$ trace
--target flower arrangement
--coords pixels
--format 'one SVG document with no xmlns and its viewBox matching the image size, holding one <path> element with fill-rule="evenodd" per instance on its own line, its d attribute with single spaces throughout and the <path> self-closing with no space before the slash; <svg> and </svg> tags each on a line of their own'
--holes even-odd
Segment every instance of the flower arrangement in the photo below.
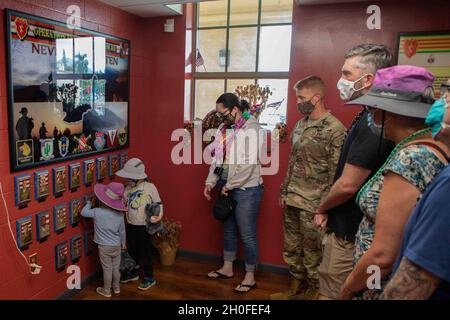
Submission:
<svg viewBox="0 0 450 320">
<path fill-rule="evenodd" d="M 152 238 L 153 244 L 160 254 L 161 260 L 162 265 L 172 265 L 174 262 L 177 250 L 179 246 L 179 241 L 181 229 L 181 223 L 173 220 L 165 219 L 163 224 L 164 226 L 162 231 L 156 234 Z"/>
<path fill-rule="evenodd" d="M 252 84 L 245 86 L 239 86 L 235 89 L 235 93 L 237 94 L 240 99 L 244 99 L 248 101 L 251 107 L 250 108 L 249 113 L 257 118 L 258 118 L 265 108 L 268 100 L 272 93 L 268 86 L 263 88 L 258 85 L 260 84 Z"/>
</svg>

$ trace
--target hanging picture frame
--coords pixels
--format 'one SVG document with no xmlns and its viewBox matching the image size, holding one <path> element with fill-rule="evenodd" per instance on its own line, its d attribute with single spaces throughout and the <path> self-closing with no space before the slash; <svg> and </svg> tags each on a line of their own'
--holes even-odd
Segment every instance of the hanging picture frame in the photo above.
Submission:
<svg viewBox="0 0 450 320">
<path fill-rule="evenodd" d="M 76 191 L 81 185 L 81 167 L 80 163 L 74 163 L 69 165 L 69 190 L 72 192 Z"/>
<path fill-rule="evenodd" d="M 31 200 L 31 175 L 27 174 L 16 176 L 14 178 L 14 186 L 15 202 L 16 206 L 20 209 L 22 209 L 28 206 L 28 204 Z"/>
<path fill-rule="evenodd" d="M 61 233 L 67 226 L 67 206 L 64 202 L 64 204 L 61 204 L 54 207 L 54 231 L 57 233 Z"/>
<path fill-rule="evenodd" d="M 62 270 L 67 266 L 68 262 L 68 256 L 69 252 L 68 241 L 63 241 L 65 242 L 60 243 L 55 246 L 55 267 L 58 272 Z"/>
<path fill-rule="evenodd" d="M 66 182 L 67 178 L 66 173 L 66 166 L 60 166 L 62 167 L 53 168 L 53 189 L 55 197 L 59 197 L 63 195 L 63 194 L 66 190 Z"/>
<path fill-rule="evenodd" d="M 69 206 L 70 216 L 70 224 L 73 228 L 74 227 L 80 222 L 81 218 L 82 203 L 82 199 L 81 198 L 71 199 Z"/>
<path fill-rule="evenodd" d="M 33 217 L 29 216 L 16 221 L 17 246 L 22 250 L 26 249 L 32 242 L 32 218 Z"/>
<path fill-rule="evenodd" d="M 50 235 L 51 231 L 50 222 L 50 212 L 51 211 L 47 210 L 36 214 L 36 223 L 37 241 L 42 242 L 46 240 Z"/>
<path fill-rule="evenodd" d="M 34 176 L 35 180 L 35 197 L 37 201 L 41 202 L 45 200 L 50 194 L 49 179 L 49 171 L 47 170 L 43 170 L 35 172 Z"/>
<path fill-rule="evenodd" d="M 97 177 L 97 181 L 100 182 L 108 176 L 108 166 L 107 161 L 105 157 L 100 157 L 96 159 Z"/>
<path fill-rule="evenodd" d="M 84 183 L 86 186 L 90 186 L 95 180 L 95 164 L 94 160 L 90 159 L 92 160 L 85 160 L 83 163 L 83 177 Z"/>
<path fill-rule="evenodd" d="M 81 235 L 77 235 L 71 239 L 70 251 L 71 259 L 72 262 L 77 262 L 80 258 L 82 255 L 82 239 Z"/>
<path fill-rule="evenodd" d="M 83 157 L 87 154 L 97 154 L 129 147 L 130 49 L 130 41 L 79 27 L 73 29 L 65 23 L 13 10 L 6 9 L 6 57 L 8 89 L 10 163 L 13 172 Z M 102 128 L 94 130 L 90 128 Z"/>
<path fill-rule="evenodd" d="M 128 153 L 121 153 L 120 156 L 120 169 L 124 169 L 123 168 L 125 164 L 128 160 Z"/>
<path fill-rule="evenodd" d="M 118 154 L 113 154 L 109 156 L 108 173 L 110 178 L 114 180 L 115 174 L 119 169 L 119 158 Z"/>
<path fill-rule="evenodd" d="M 88 230 L 90 231 L 85 231 L 84 236 L 85 251 L 85 255 L 89 255 L 93 252 L 94 246 L 94 231 L 92 230 Z"/>
<path fill-rule="evenodd" d="M 450 43 L 450 30 L 443 30 L 441 31 L 401 32 L 397 34 L 397 39 L 395 60 L 395 64 L 402 65 L 411 65 L 425 68 L 435 76 L 433 83 L 435 98 L 440 98 L 441 92 L 441 85 L 447 82 L 450 77 L 450 49 L 448 44 Z"/>
</svg>

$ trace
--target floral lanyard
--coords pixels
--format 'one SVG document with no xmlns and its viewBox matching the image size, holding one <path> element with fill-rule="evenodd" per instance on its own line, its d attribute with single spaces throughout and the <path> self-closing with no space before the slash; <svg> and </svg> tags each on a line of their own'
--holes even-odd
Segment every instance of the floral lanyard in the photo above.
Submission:
<svg viewBox="0 0 450 320">
<path fill-rule="evenodd" d="M 390 154 L 385 162 L 366 184 L 360 189 L 357 195 L 356 202 L 358 204 L 359 204 L 362 194 L 366 192 L 370 185 L 381 175 L 384 170 L 384 169 L 389 162 L 397 152 L 398 151 L 406 144 L 410 142 L 419 136 L 426 134 L 430 132 L 431 132 L 431 128 L 427 128 L 416 132 L 403 140 L 395 146 L 395 147 Z"/>
<path fill-rule="evenodd" d="M 213 156 L 218 157 L 216 156 L 221 156 L 225 157 L 226 153 L 234 139 L 236 135 L 239 131 L 246 123 L 249 118 L 248 113 L 244 112 L 243 116 L 234 124 L 229 128 L 224 125 L 219 131 L 220 133 L 221 140 L 222 141 L 218 142 L 219 139 L 215 139 L 214 142 Z M 230 128 L 234 130 L 230 133 L 227 138 L 227 129 L 231 129 Z M 216 133 L 216 138 L 218 135 Z"/>
</svg>

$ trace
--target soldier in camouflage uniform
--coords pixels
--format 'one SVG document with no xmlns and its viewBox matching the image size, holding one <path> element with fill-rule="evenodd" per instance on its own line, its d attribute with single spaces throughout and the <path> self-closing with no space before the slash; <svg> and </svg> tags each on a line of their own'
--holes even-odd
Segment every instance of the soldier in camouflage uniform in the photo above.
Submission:
<svg viewBox="0 0 450 320">
<path fill-rule="evenodd" d="M 312 76 L 299 81 L 295 86 L 297 101 L 297 108 L 304 116 L 295 126 L 292 136 L 292 150 L 290 156 L 288 170 L 280 191 L 280 206 L 285 209 L 284 214 L 284 243 L 283 258 L 288 265 L 291 278 L 290 290 L 271 295 L 270 299 L 289 299 L 314 298 L 318 289 L 318 279 L 317 268 L 321 261 L 321 234 L 314 224 L 314 213 L 321 200 L 328 192 L 332 184 L 345 132 L 344 125 L 326 109 L 323 101 L 325 92 L 324 82 L 318 77 Z"/>
</svg>

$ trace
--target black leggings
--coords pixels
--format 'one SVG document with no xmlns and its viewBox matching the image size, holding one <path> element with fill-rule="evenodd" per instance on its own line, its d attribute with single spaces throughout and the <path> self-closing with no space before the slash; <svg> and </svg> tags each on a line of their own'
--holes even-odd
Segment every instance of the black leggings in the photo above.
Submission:
<svg viewBox="0 0 450 320">
<path fill-rule="evenodd" d="M 137 265 L 143 266 L 145 278 L 153 278 L 153 267 L 152 263 L 153 247 L 151 236 L 147 232 L 145 226 L 139 226 L 127 224 L 126 232 L 127 240 L 127 245 L 128 251 L 130 255 L 135 261 Z"/>
</svg>

